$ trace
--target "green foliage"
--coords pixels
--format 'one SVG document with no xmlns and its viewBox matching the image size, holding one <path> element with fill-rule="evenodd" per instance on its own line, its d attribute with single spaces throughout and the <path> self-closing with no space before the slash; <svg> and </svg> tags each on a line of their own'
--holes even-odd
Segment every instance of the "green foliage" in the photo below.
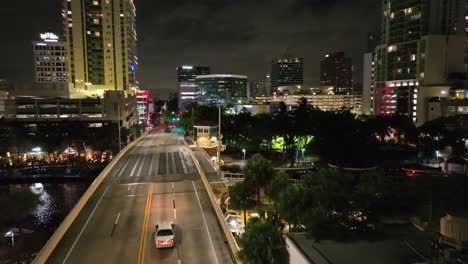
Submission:
<svg viewBox="0 0 468 264">
<path fill-rule="evenodd" d="M 253 207 L 255 205 L 255 201 L 251 198 L 254 194 L 254 192 L 251 187 L 247 183 L 243 182 L 239 182 L 234 185 L 230 188 L 230 203 L 231 207 L 235 209 L 239 209 L 244 211 L 244 223 L 247 223 L 246 218 L 246 210 Z"/>
<path fill-rule="evenodd" d="M 0 208 L 2 208 L 2 217 L 0 217 L 0 225 L 5 228 L 8 225 L 12 225 L 19 226 L 22 221 L 31 214 L 32 210 L 33 210 L 41 203 L 37 195 L 28 190 L 26 191 L 22 191 L 10 193 L 4 193 L 0 195 Z"/>
<path fill-rule="evenodd" d="M 281 193 L 288 188 L 291 184 L 291 182 L 289 176 L 285 173 L 277 173 L 274 177 L 269 183 L 266 188 L 266 193 L 274 203 L 279 203 L 281 200 Z"/>
<path fill-rule="evenodd" d="M 249 222 L 243 235 L 239 241 L 240 249 L 239 256 L 245 264 L 285 264 L 289 263 L 289 254 L 287 250 L 285 240 L 277 225 L 274 224 L 270 221 L 264 219 L 266 218 L 260 218 Z"/>
<path fill-rule="evenodd" d="M 274 176 L 274 173 L 271 161 L 266 159 L 260 154 L 254 154 L 251 158 L 247 160 L 246 164 L 243 169 L 245 177 L 245 181 L 252 186 L 257 189 L 257 204 L 260 204 L 260 187 L 266 187 L 271 180 Z"/>
</svg>

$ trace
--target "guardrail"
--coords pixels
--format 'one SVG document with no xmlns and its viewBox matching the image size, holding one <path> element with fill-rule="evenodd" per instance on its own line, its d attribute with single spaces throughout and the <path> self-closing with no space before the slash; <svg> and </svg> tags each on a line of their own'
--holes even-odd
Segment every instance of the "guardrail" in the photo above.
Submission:
<svg viewBox="0 0 468 264">
<path fill-rule="evenodd" d="M 238 255 L 239 249 L 235 240 L 225 220 L 220 208 L 217 203 L 213 192 L 205 174 L 200 165 L 193 152 L 190 147 L 184 139 L 183 142 L 189 153 L 199 173 L 206 190 L 215 212 L 218 219 L 218 222 L 221 226 L 228 243 L 230 249 L 234 257 L 235 263 L 242 263 Z"/>
<path fill-rule="evenodd" d="M 243 181 L 244 179 L 244 174 L 240 173 L 236 173 L 222 172 L 224 179 L 230 181 Z"/>
<path fill-rule="evenodd" d="M 139 141 L 143 137 L 141 137 L 126 146 L 112 161 L 96 178 L 72 209 L 43 247 L 36 257 L 33 262 L 39 264 L 45 263 L 55 249 L 58 244 L 68 230 L 71 225 L 75 220 L 79 214 L 96 190 L 101 184 L 105 178 L 115 165 L 125 153 Z"/>
</svg>

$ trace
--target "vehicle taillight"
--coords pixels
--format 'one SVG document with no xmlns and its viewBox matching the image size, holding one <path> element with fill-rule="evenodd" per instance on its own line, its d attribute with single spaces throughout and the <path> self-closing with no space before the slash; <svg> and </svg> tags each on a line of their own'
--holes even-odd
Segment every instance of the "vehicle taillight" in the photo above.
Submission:
<svg viewBox="0 0 468 264">
<path fill-rule="evenodd" d="M 172 240 L 171 238 L 169 242 L 171 243 L 169 244 L 171 244 L 175 243 L 174 242 L 173 238 Z"/>
<path fill-rule="evenodd" d="M 159 245 L 160 245 L 162 241 L 160 240 L 156 240 L 156 244 Z"/>
</svg>

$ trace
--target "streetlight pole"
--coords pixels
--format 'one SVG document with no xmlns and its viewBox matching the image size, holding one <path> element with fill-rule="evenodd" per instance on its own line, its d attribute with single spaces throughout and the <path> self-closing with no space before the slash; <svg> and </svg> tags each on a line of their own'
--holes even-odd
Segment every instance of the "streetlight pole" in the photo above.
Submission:
<svg viewBox="0 0 468 264">
<path fill-rule="evenodd" d="M 218 138 L 217 155 L 217 159 L 218 177 L 221 178 L 221 172 L 220 165 L 221 167 L 220 160 L 221 142 L 221 105 L 218 105 Z"/>
<path fill-rule="evenodd" d="M 439 152 L 437 149 L 436 154 L 436 162 L 438 165 L 439 168 L 440 166 L 440 164 L 438 159 L 439 157 Z"/>
<path fill-rule="evenodd" d="M 243 155 L 243 160 L 245 160 L 246 156 L 246 149 L 242 149 Z"/>
<path fill-rule="evenodd" d="M 305 149 L 303 148 L 300 150 L 302 151 L 303 165 L 305 166 L 306 165 L 305 158 Z"/>
<path fill-rule="evenodd" d="M 121 121 L 121 116 L 120 105 L 120 101 L 117 106 L 118 110 L 118 135 L 119 149 L 119 153 L 121 150 L 121 123 L 120 125 Z"/>
</svg>

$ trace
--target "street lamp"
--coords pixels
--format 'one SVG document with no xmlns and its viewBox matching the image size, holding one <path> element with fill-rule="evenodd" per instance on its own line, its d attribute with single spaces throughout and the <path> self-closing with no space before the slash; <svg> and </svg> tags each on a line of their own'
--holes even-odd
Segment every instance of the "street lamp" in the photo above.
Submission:
<svg viewBox="0 0 468 264">
<path fill-rule="evenodd" d="M 242 149 L 243 155 L 243 160 L 245 160 L 246 154 L 246 149 Z"/>
<path fill-rule="evenodd" d="M 305 153 L 304 155 L 305 151 L 305 148 L 303 148 L 301 149 L 302 153 L 303 163 L 305 167 L 305 162 L 306 164 L 305 159 Z"/>
<path fill-rule="evenodd" d="M 440 164 L 438 158 L 439 160 L 439 152 L 437 149 L 436 154 L 436 162 L 438 165 L 439 168 L 440 166 Z"/>
</svg>

